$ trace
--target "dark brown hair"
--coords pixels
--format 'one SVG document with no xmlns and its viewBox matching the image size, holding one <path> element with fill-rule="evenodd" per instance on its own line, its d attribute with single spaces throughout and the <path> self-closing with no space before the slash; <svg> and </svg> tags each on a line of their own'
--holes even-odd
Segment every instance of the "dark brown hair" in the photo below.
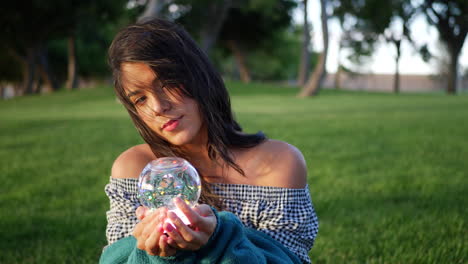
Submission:
<svg viewBox="0 0 468 264">
<path fill-rule="evenodd" d="M 264 141 L 266 137 L 262 132 L 251 134 L 242 133 L 241 127 L 235 120 L 233 115 L 229 96 L 221 77 L 210 62 L 208 58 L 186 31 L 180 26 L 174 23 L 159 19 L 148 21 L 127 26 L 116 35 L 109 49 L 109 62 L 114 78 L 114 86 L 117 96 L 126 108 L 143 139 L 151 148 L 156 157 L 173 156 L 187 158 L 181 149 L 161 138 L 148 127 L 138 114 L 133 104 L 126 95 L 123 85 L 121 67 L 124 62 L 137 62 L 147 64 L 156 75 L 159 83 L 166 88 L 181 88 L 183 94 L 193 99 L 197 102 L 202 120 L 207 130 L 208 141 L 207 148 L 210 159 L 216 162 L 219 157 L 229 166 L 244 175 L 243 171 L 233 160 L 229 150 L 231 147 L 246 148 L 253 147 Z M 218 206 L 209 188 L 202 178 L 203 186 L 201 200 L 214 206 Z"/>
</svg>

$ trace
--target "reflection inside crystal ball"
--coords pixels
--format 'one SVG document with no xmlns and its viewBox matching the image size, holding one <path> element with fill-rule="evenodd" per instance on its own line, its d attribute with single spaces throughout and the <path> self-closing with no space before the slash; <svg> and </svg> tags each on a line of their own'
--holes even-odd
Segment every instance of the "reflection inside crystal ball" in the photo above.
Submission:
<svg viewBox="0 0 468 264">
<path fill-rule="evenodd" d="M 174 211 L 185 223 L 187 221 L 185 215 L 177 208 L 173 202 L 174 197 L 179 197 L 191 207 L 195 205 L 200 197 L 201 189 L 201 183 L 200 178 L 195 168 L 187 161 L 181 158 L 171 157 L 164 157 L 150 162 L 143 170 L 139 178 L 138 189 L 138 197 L 142 205 L 152 209 L 156 209 L 162 207 L 167 207 L 170 211 Z"/>
</svg>

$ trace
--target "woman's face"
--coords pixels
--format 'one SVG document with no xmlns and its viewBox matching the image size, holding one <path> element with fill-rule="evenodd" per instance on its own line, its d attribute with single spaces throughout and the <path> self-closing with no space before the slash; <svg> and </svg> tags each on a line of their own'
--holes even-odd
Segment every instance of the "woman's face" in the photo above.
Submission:
<svg viewBox="0 0 468 264">
<path fill-rule="evenodd" d="M 142 63 L 124 63 L 121 67 L 122 71 L 124 88 L 127 96 L 134 105 L 140 117 L 147 125 L 151 129 L 161 137 L 174 145 L 180 146 L 194 144 L 206 144 L 206 134 L 203 128 L 200 114 L 197 102 L 179 92 L 170 92 L 168 87 L 158 87 L 155 74 L 150 67 Z"/>
</svg>

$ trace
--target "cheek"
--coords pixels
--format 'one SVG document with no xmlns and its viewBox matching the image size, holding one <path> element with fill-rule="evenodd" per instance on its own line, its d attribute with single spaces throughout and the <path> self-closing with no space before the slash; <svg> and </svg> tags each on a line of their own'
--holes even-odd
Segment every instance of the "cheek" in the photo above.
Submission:
<svg viewBox="0 0 468 264">
<path fill-rule="evenodd" d="M 197 106 L 196 106 L 191 109 L 191 112 L 192 110 L 194 120 L 196 120 L 197 126 L 202 127 L 204 122 L 204 119 Z"/>
<path fill-rule="evenodd" d="M 154 133 L 159 134 L 157 135 L 161 136 L 161 132 L 159 130 L 159 124 L 152 118 L 141 116 L 141 119 L 150 130 Z"/>
</svg>

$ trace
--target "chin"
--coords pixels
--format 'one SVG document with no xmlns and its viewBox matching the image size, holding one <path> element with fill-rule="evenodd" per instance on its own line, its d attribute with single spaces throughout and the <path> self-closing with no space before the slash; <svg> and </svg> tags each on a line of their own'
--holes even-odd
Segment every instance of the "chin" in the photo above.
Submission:
<svg viewBox="0 0 468 264">
<path fill-rule="evenodd" d="M 181 136 L 183 137 L 178 137 L 172 138 L 168 140 L 170 143 L 176 146 L 181 146 L 192 143 L 192 139 L 191 137 L 187 137 Z"/>
</svg>

